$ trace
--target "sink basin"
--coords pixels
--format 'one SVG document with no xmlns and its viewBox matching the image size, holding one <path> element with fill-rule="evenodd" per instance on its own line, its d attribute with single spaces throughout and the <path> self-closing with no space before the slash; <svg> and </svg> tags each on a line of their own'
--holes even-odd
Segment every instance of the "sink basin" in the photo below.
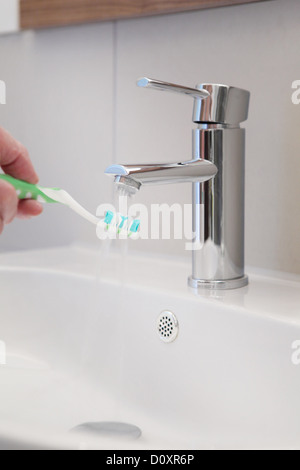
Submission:
<svg viewBox="0 0 300 470">
<path fill-rule="evenodd" d="M 0 449 L 300 449 L 300 367 L 295 360 L 295 341 L 300 341 L 300 277 L 249 270 L 250 286 L 238 290 L 197 295 L 186 286 L 191 265 L 183 260 L 164 259 L 138 255 L 105 254 L 85 247 L 70 247 L 31 252 L 4 254 L 0 255 L 0 359 L 0 439 Z M 83 423 L 116 423 L 135 425 L 142 431 L 139 438 L 111 433 L 98 435 L 82 430 L 76 433 L 70 431 Z M 162 341 L 157 321 L 162 311 L 172 311 L 179 323 L 178 335 L 173 342 Z"/>
</svg>

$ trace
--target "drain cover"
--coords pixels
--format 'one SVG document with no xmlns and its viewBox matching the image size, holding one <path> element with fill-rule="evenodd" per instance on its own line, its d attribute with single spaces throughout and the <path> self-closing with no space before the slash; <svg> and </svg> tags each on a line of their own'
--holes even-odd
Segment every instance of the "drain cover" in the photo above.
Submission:
<svg viewBox="0 0 300 470">
<path fill-rule="evenodd" d="M 77 426 L 71 430 L 71 432 L 84 433 L 88 433 L 94 437 L 103 437 L 134 440 L 138 439 L 142 434 L 141 430 L 137 426 L 125 423 L 113 422 L 93 422 L 89 423 L 85 423 Z"/>
<path fill-rule="evenodd" d="M 170 311 L 163 311 L 160 315 L 157 320 L 157 329 L 159 336 L 161 340 L 167 343 L 171 343 L 177 338 L 179 330 L 179 326 L 178 321 L 175 315 Z"/>
</svg>

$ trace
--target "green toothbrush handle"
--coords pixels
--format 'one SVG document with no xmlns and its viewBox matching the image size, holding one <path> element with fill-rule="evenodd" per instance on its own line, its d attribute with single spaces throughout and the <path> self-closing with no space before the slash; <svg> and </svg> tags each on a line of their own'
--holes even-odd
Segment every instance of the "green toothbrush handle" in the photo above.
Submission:
<svg viewBox="0 0 300 470">
<path fill-rule="evenodd" d="M 5 181 L 12 185 L 15 189 L 20 200 L 28 199 L 37 200 L 40 202 L 54 203 L 57 202 L 48 197 L 43 193 L 42 189 L 37 186 L 21 180 L 12 177 L 8 175 L 0 174 L 0 179 Z"/>
</svg>

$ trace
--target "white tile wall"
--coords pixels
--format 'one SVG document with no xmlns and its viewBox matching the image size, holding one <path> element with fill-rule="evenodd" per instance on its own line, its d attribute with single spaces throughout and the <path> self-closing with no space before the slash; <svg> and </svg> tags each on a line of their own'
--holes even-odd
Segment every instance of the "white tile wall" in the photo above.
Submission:
<svg viewBox="0 0 300 470">
<path fill-rule="evenodd" d="M 276 0 L 270 2 L 96 25 L 58 29 L 34 33 L 29 32 L 0 38 L 1 79 L 6 81 L 8 90 L 7 105 L 0 107 L 0 121 L 27 145 L 44 184 L 52 184 L 67 188 L 92 211 L 99 202 L 111 200 L 111 186 L 102 173 L 106 165 L 116 159 L 121 162 L 175 161 L 191 158 L 192 99 L 138 89 L 135 85 L 136 78 L 143 75 L 193 86 L 200 81 L 222 82 L 246 88 L 252 92 L 250 116 L 247 122 L 246 259 L 248 264 L 300 273 L 300 151 L 300 107 L 291 103 L 291 82 L 300 78 L 299 58 L 300 38 L 300 0 Z M 47 207 L 44 215 L 35 221 L 14 223 L 0 239 L 1 249 L 10 249 L 63 244 L 75 241 L 97 242 L 93 228 L 61 207 Z M 190 202 L 191 190 L 189 184 L 178 187 L 145 188 L 137 196 L 137 202 Z M 134 248 L 184 254 L 183 243 L 176 241 L 148 241 L 135 243 Z"/>
<path fill-rule="evenodd" d="M 9 33 L 14 32 L 19 30 L 19 0 L 0 0 L 0 33 Z"/>
</svg>

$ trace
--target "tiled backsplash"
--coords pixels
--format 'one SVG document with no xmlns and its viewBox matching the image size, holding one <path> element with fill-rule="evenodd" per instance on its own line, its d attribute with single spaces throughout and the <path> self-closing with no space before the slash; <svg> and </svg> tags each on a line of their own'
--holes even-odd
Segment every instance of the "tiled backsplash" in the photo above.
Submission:
<svg viewBox="0 0 300 470">
<path fill-rule="evenodd" d="M 65 187 L 88 208 L 94 211 L 99 202 L 111 202 L 112 184 L 103 174 L 104 168 L 113 161 L 130 162 L 181 161 L 191 157 L 192 100 L 171 94 L 161 94 L 138 89 L 135 84 L 137 78 L 143 75 L 191 86 L 201 82 L 220 82 L 249 89 L 252 94 L 249 120 L 244 124 L 247 130 L 246 178 L 246 264 L 300 273 L 300 184 L 299 132 L 300 106 L 292 104 L 292 81 L 299 79 L 300 0 L 278 0 L 270 2 L 112 23 L 21 33 L 0 38 L 1 77 L 7 83 L 7 104 L 0 107 L 1 123 L 28 147 L 44 185 Z M 79 242 L 99 243 L 93 228 L 62 207 L 46 207 L 42 217 L 29 222 L 19 221 L 8 227 L 0 240 L 0 249 L 22 249 Z M 185 185 L 145 188 L 137 195 L 137 201 L 149 204 L 153 202 L 191 202 L 191 186 Z M 132 244 L 133 248 L 180 254 L 184 253 L 183 241 L 143 241 Z"/>
</svg>

